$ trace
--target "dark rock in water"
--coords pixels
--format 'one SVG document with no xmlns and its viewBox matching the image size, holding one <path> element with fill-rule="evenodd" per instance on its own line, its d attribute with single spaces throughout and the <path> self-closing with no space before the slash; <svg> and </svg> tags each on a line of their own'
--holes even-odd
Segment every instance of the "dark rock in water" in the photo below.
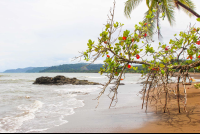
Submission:
<svg viewBox="0 0 200 134">
<path fill-rule="evenodd" d="M 32 84 L 39 84 L 54 85 L 62 85 L 66 84 L 81 85 L 102 85 L 102 84 L 94 82 L 88 82 L 88 80 L 79 80 L 76 78 L 67 78 L 64 76 L 59 75 L 52 78 L 53 77 L 43 77 L 43 76 L 36 79 L 34 83 Z"/>
</svg>

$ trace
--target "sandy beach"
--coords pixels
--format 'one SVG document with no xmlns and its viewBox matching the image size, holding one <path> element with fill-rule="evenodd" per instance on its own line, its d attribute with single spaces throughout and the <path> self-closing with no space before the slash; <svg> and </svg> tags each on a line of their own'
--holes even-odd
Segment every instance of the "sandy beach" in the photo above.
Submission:
<svg viewBox="0 0 200 134">
<path fill-rule="evenodd" d="M 156 115 L 155 108 L 152 106 L 149 107 L 147 113 L 145 113 L 145 109 L 141 109 L 142 102 L 141 97 L 138 93 L 142 87 L 141 88 L 141 84 L 131 84 L 121 85 L 118 90 L 118 102 L 116 106 L 109 109 L 110 100 L 107 96 L 109 90 L 101 97 L 100 102 L 98 108 L 95 108 L 98 101 L 94 100 L 98 95 L 99 92 L 95 92 L 89 95 L 85 96 L 84 95 L 78 96 L 78 99 L 84 99 L 85 106 L 81 108 L 75 109 L 75 114 L 66 117 L 67 123 L 63 125 L 50 129 L 43 132 L 52 133 L 98 133 L 136 133 L 200 133 L 200 89 L 193 88 L 195 83 L 192 83 L 192 85 L 187 85 L 187 94 L 188 98 L 187 103 L 187 113 L 183 109 L 183 104 L 181 104 L 181 113 L 178 113 L 177 104 L 176 99 L 172 100 L 168 103 L 168 110 L 170 111 L 170 115 L 169 113 L 158 112 Z M 199 78 L 199 74 L 191 74 L 191 76 L 197 79 Z M 181 91 L 183 90 L 182 82 L 180 85 Z M 172 84 L 171 86 L 176 86 Z"/>
<path fill-rule="evenodd" d="M 142 127 L 137 129 L 133 129 L 126 131 L 121 131 L 119 132 L 132 133 L 200 133 L 200 89 L 196 89 L 194 86 L 195 82 L 193 82 L 192 85 L 188 85 L 186 86 L 187 92 L 187 112 L 185 112 L 183 108 L 183 103 L 181 106 L 181 113 L 178 113 L 177 105 L 177 101 L 175 100 L 171 101 L 168 105 L 168 110 L 169 108 L 170 113 L 158 113 L 153 115 L 156 119 L 156 121 L 152 122 L 148 122 Z M 196 79 L 200 79 L 200 74 L 196 73 L 191 73 L 190 76 Z M 180 84 L 181 91 L 183 92 L 183 86 L 184 85 Z M 152 111 L 156 112 L 155 111 L 154 107 L 152 105 L 151 110 Z M 175 86 L 174 84 L 171 86 Z"/>
<path fill-rule="evenodd" d="M 109 90 L 106 91 L 104 95 L 100 98 L 100 102 L 97 108 L 95 108 L 97 105 L 98 101 L 94 99 L 98 96 L 99 92 L 95 92 L 89 95 L 84 96 L 84 95 L 78 97 L 78 99 L 83 99 L 85 104 L 85 106 L 81 108 L 75 109 L 75 114 L 66 117 L 67 123 L 63 125 L 50 129 L 44 132 L 51 133 L 86 133 L 90 133 L 95 132 L 102 133 L 106 133 L 112 132 L 116 130 L 129 130 L 133 128 L 140 128 L 145 122 L 150 121 L 154 121 L 154 117 L 153 119 L 151 115 L 153 114 L 152 112 L 146 113 L 145 112 L 145 111 L 141 109 L 141 100 L 139 95 L 138 97 L 138 92 L 141 88 L 141 84 L 125 84 L 127 85 L 123 85 L 119 86 L 118 95 L 118 102 L 116 106 L 109 109 L 110 101 L 110 100 L 107 95 Z"/>
</svg>

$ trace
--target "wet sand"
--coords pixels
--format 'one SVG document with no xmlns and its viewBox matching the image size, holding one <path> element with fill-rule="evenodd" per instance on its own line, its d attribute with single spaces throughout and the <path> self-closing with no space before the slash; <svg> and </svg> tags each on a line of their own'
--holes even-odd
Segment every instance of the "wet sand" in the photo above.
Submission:
<svg viewBox="0 0 200 134">
<path fill-rule="evenodd" d="M 81 95 L 76 98 L 84 100 L 85 106 L 81 108 L 75 109 L 75 114 L 65 117 L 68 123 L 48 130 L 43 132 L 52 133 L 122 133 L 120 132 L 127 133 L 200 133 L 200 89 L 193 88 L 195 83 L 192 83 L 192 85 L 186 85 L 188 98 L 187 103 L 187 112 L 184 111 L 183 107 L 183 103 L 181 103 L 181 113 L 178 113 L 177 102 L 176 98 L 168 103 L 168 109 L 170 112 L 170 114 L 161 112 L 155 113 L 155 107 L 151 105 L 148 109 L 147 113 L 145 113 L 145 109 L 141 109 L 142 102 L 141 97 L 138 93 L 142 87 L 140 84 L 131 84 L 121 85 L 118 90 L 118 102 L 116 106 L 109 109 L 110 100 L 107 96 L 109 89 L 106 92 L 100 99 L 99 107 L 95 108 L 98 101 L 93 99 L 97 97 L 100 90 L 91 94 L 87 95 Z M 200 79 L 199 74 L 191 74 L 192 77 Z M 181 92 L 183 92 L 183 85 L 180 83 Z M 173 83 L 172 86 L 176 86 Z"/>
<path fill-rule="evenodd" d="M 85 106 L 81 108 L 75 109 L 75 114 L 67 116 L 65 119 L 69 122 L 65 124 L 45 131 L 43 132 L 47 133 L 83 133 L 108 133 L 112 132 L 116 130 L 129 130 L 133 128 L 140 128 L 145 122 L 150 121 L 154 121 L 154 117 L 153 119 L 151 115 L 153 114 L 152 112 L 146 113 L 145 114 L 145 110 L 141 109 L 141 106 L 142 102 L 138 93 L 142 87 L 141 86 L 140 84 L 128 84 L 124 85 L 120 85 L 119 87 L 118 94 L 118 101 L 116 106 L 109 109 L 109 106 L 111 101 L 107 96 L 109 89 L 103 95 L 100 99 L 100 102 L 97 108 L 94 108 L 97 106 L 98 102 L 97 100 L 92 100 L 95 99 L 98 95 L 100 90 L 91 94 L 87 95 L 81 95 L 76 98 L 83 100 L 84 100 Z"/>
<path fill-rule="evenodd" d="M 170 101 L 168 104 L 168 108 L 170 113 L 163 113 L 161 112 L 157 114 L 155 114 L 155 109 L 152 105 L 150 109 L 154 111 L 154 116 L 156 119 L 156 121 L 149 123 L 148 121 L 143 127 L 136 129 L 132 129 L 127 131 L 123 131 L 119 130 L 118 132 L 132 133 L 200 133 L 200 89 L 196 89 L 194 86 L 195 83 L 193 81 L 192 85 L 188 85 L 186 86 L 187 92 L 187 108 L 186 106 L 187 113 L 184 109 L 183 103 L 181 103 L 181 113 L 178 112 L 177 104 L 177 100 Z M 196 79 L 200 79 L 200 74 L 196 73 L 192 73 L 189 75 L 193 77 Z M 183 95 L 183 86 L 184 85 L 180 84 L 180 89 Z M 174 84 L 171 86 L 175 86 Z"/>
</svg>

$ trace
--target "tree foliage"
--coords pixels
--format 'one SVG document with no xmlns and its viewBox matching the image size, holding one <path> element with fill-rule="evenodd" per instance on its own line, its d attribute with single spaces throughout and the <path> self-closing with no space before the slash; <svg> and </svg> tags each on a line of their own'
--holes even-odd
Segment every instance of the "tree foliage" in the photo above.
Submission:
<svg viewBox="0 0 200 134">
<path fill-rule="evenodd" d="M 152 24 L 149 28 L 148 26 L 148 33 L 150 36 L 152 38 L 155 28 L 157 28 L 158 36 L 159 38 L 162 37 L 160 30 L 160 20 L 161 18 L 164 19 L 164 17 L 167 17 L 168 21 L 172 27 L 173 24 L 175 24 L 174 9 L 176 8 L 180 9 L 180 8 L 187 14 L 191 17 L 193 15 L 200 17 L 199 16 L 194 10 L 195 10 L 195 6 L 193 2 L 190 0 L 146 0 L 146 4 L 148 8 L 148 10 L 145 14 L 144 21 L 148 23 L 151 22 L 152 22 Z M 128 0 L 125 2 L 124 13 L 127 18 L 130 18 L 130 16 L 132 12 L 142 1 L 143 0 Z M 152 13 L 156 17 L 150 18 L 146 18 L 147 15 Z M 152 12 L 152 10 L 155 10 L 156 8 L 156 12 Z"/>
<path fill-rule="evenodd" d="M 109 96 L 111 100 L 110 107 L 115 106 L 113 102 L 117 102 L 117 90 L 121 80 L 125 78 L 125 71 L 131 69 L 135 70 L 139 69 L 131 64 L 141 64 L 147 71 L 145 72 L 141 69 L 142 77 L 145 81 L 143 85 L 143 88 L 140 93 L 143 95 L 143 101 L 142 108 L 145 104 L 147 111 L 148 103 L 153 101 L 157 107 L 161 95 L 165 95 L 164 113 L 167 109 L 167 103 L 172 90 L 169 85 L 171 77 L 173 77 L 175 72 L 179 72 L 176 76 L 177 82 L 176 90 L 172 93 L 176 93 L 179 110 L 180 113 L 180 100 L 179 81 L 181 78 L 184 86 L 186 83 L 186 77 L 188 77 L 188 71 L 195 68 L 200 70 L 200 57 L 199 53 L 200 37 L 200 27 L 190 26 L 188 31 L 182 31 L 178 34 L 174 34 L 174 39 L 170 39 L 169 43 L 165 44 L 161 43 L 157 44 L 158 48 L 152 47 L 153 41 L 148 38 L 150 35 L 147 33 L 148 29 L 155 22 L 148 22 L 142 21 L 135 25 L 135 29 L 133 33 L 128 30 L 121 32 L 122 25 L 124 24 L 114 21 L 114 17 L 115 1 L 113 9 L 110 13 L 109 19 L 105 25 L 105 29 L 101 32 L 97 43 L 89 39 L 87 44 L 89 48 L 79 57 L 83 57 L 87 61 L 93 60 L 91 61 L 93 62 L 100 57 L 105 57 L 104 63 L 103 67 L 99 71 L 100 74 L 107 73 L 109 80 L 104 86 L 97 99 L 98 100 L 104 93 L 107 87 L 112 81 L 116 81 L 116 83 L 110 90 Z M 154 20 L 154 14 L 158 10 L 153 8 L 146 16 L 146 18 Z M 185 85 L 184 87 L 184 92 L 185 96 L 184 103 L 184 109 L 186 110 L 187 95 Z M 113 37 L 113 34 L 118 31 L 119 33 L 118 37 Z M 180 62 L 184 60 L 186 62 Z"/>
</svg>

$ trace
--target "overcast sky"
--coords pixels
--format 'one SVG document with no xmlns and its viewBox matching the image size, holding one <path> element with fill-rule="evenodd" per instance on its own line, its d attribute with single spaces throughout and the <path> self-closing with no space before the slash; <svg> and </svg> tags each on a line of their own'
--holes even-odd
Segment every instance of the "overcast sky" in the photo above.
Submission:
<svg viewBox="0 0 200 134">
<path fill-rule="evenodd" d="M 29 67 L 36 67 L 51 66 L 78 62 L 78 60 L 71 62 L 72 58 L 80 54 L 78 53 L 87 49 L 87 43 L 88 39 L 96 40 L 106 23 L 110 8 L 113 6 L 113 0 L 0 0 L 0 73 L 8 69 L 13 69 Z M 180 30 L 186 30 L 186 27 L 190 24 L 196 24 L 196 26 L 200 26 L 195 17 L 190 18 L 182 10 L 176 10 L 175 13 L 176 23 L 172 28 L 166 20 L 161 21 L 161 25 L 163 38 L 163 42 L 168 43 L 170 38 L 173 38 L 174 33 L 179 33 Z M 117 21 L 125 24 L 122 30 L 130 29 L 133 32 L 134 25 L 143 20 L 144 12 L 147 11 L 145 0 L 132 12 L 131 19 L 127 19 L 123 14 L 125 0 L 116 0 L 115 21 Z M 200 14 L 200 0 L 193 0 L 196 6 L 196 12 Z M 101 58 L 100 60 L 95 63 L 101 63 Z"/>
</svg>

